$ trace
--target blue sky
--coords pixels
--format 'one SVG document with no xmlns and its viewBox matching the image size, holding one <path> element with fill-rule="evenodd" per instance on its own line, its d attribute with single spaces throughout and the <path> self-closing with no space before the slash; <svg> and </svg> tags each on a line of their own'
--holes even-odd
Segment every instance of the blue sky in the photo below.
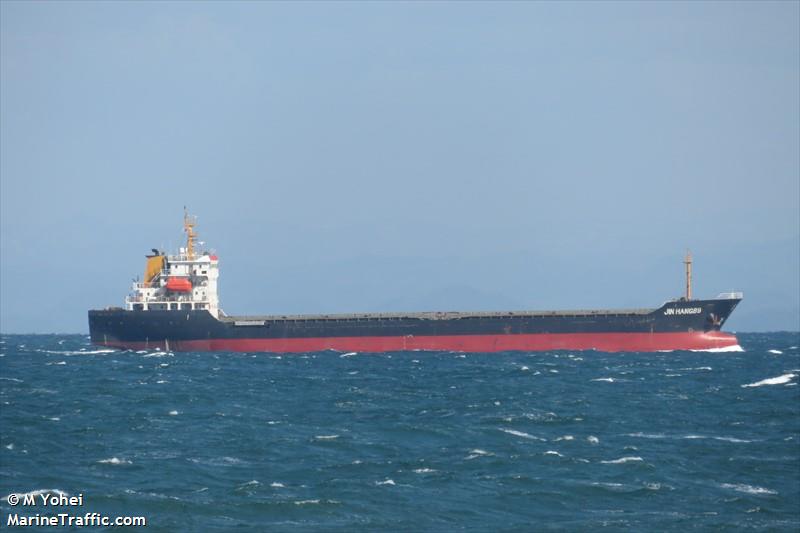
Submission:
<svg viewBox="0 0 800 533">
<path fill-rule="evenodd" d="M 746 298 L 729 323 L 731 330 L 800 329 L 800 2 L 522 3 L 4 2 L 0 4 L 0 332 L 86 332 L 86 309 L 120 304 L 150 248 L 179 246 L 183 205 L 199 216 L 199 235 L 222 257 L 221 300 L 228 314 L 443 309 L 649 307 L 681 294 L 683 251 L 694 251 L 697 297 L 738 288 Z"/>
</svg>

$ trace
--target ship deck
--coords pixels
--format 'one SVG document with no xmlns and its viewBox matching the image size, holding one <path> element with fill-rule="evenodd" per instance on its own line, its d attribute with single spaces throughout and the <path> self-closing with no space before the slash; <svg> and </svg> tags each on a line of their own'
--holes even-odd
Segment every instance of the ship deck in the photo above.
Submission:
<svg viewBox="0 0 800 533">
<path fill-rule="evenodd" d="M 220 321 L 237 323 L 256 322 L 299 321 L 325 321 L 329 320 L 344 321 L 401 320 L 449 320 L 487 318 L 505 318 L 509 317 L 530 318 L 553 317 L 607 317 L 640 316 L 653 312 L 656 308 L 639 308 L 635 309 L 589 310 L 522 311 L 452 312 L 396 312 L 374 313 L 346 313 L 295 315 L 240 315 L 232 316 L 224 315 L 220 317 Z"/>
</svg>

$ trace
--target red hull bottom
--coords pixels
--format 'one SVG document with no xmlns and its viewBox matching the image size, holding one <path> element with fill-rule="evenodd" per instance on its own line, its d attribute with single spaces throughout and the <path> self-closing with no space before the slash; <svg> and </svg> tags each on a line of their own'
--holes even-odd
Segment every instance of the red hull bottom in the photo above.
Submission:
<svg viewBox="0 0 800 533">
<path fill-rule="evenodd" d="M 594 350 L 608 352 L 651 352 L 669 350 L 702 350 L 730 348 L 738 345 L 738 340 L 734 335 L 717 331 L 704 332 L 654 333 L 591 333 L 480 335 L 385 337 L 276 338 L 220 339 L 177 341 L 138 342 L 114 341 L 96 343 L 106 346 L 137 350 L 159 348 L 180 351 L 216 351 L 298 353 L 328 350 L 365 352 L 381 352 L 415 350 L 471 352 L 578 350 Z"/>
</svg>

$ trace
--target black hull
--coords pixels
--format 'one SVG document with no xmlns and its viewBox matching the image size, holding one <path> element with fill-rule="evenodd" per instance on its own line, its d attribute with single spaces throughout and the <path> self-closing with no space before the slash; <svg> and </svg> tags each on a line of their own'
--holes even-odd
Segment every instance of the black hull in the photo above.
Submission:
<svg viewBox="0 0 800 533">
<path fill-rule="evenodd" d="M 494 313 L 444 313 L 242 317 L 215 318 L 206 311 L 128 311 L 117 309 L 89 311 L 90 336 L 94 344 L 138 349 L 158 347 L 181 350 L 220 350 L 293 352 L 327 349 L 382 351 L 401 349 L 420 349 L 478 351 L 596 348 L 611 351 L 630 350 L 719 348 L 736 344 L 735 337 L 720 332 L 721 327 L 740 300 L 736 299 L 671 301 L 656 309 L 629 311 L 524 312 Z"/>
</svg>

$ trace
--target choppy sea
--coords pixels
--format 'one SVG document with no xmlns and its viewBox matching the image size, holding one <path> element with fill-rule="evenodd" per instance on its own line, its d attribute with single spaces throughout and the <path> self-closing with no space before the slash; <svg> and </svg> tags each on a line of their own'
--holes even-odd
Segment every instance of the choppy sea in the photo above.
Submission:
<svg viewBox="0 0 800 533">
<path fill-rule="evenodd" d="M 744 352 L 599 353 L 577 352 L 475 354 L 414 352 L 379 354 L 324 352 L 300 355 L 142 352 L 97 349 L 82 335 L 3 335 L 0 343 L 0 518 L 5 528 L 10 515 L 54 515 L 56 508 L 9 503 L 8 495 L 83 494 L 83 506 L 59 508 L 62 513 L 146 517 L 149 531 L 430 531 L 647 530 L 666 531 L 735 529 L 777 531 L 800 531 L 800 334 L 796 333 L 739 334 Z"/>
</svg>

